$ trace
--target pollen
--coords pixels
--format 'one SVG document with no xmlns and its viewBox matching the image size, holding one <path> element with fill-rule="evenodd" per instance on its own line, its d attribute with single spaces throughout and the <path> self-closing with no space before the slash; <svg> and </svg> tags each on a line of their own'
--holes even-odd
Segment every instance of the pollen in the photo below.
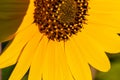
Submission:
<svg viewBox="0 0 120 80">
<path fill-rule="evenodd" d="M 88 12 L 88 0 L 35 0 L 34 3 L 35 7 L 34 14 L 34 24 L 35 22 L 37 26 L 38 25 L 40 33 L 41 33 L 47 36 L 48 38 L 48 39 L 56 41 L 65 41 L 69 39 L 72 35 L 76 34 L 81 31 L 82 27 L 83 29 L 83 24 L 87 23 L 86 22 L 86 16 Z"/>
</svg>

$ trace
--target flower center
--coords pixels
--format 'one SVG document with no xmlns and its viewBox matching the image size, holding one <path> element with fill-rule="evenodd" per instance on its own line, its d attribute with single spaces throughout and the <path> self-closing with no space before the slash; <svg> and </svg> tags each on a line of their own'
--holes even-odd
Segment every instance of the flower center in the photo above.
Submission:
<svg viewBox="0 0 120 80">
<path fill-rule="evenodd" d="M 44 34 L 48 37 L 48 39 L 52 40 L 61 41 L 65 41 L 69 39 L 72 35 L 77 33 L 77 32 L 81 31 L 82 26 L 85 22 L 86 18 L 84 17 L 87 15 L 88 7 L 88 0 L 35 0 L 34 5 L 35 3 L 34 19 L 34 24 L 35 22 L 38 26 L 39 27 L 39 31 Z"/>
</svg>

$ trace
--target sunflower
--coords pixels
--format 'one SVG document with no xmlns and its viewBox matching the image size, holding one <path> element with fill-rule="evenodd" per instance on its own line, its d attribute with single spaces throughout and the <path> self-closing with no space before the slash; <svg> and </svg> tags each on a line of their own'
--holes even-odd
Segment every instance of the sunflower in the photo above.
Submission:
<svg viewBox="0 0 120 80">
<path fill-rule="evenodd" d="M 120 5 L 119 7 L 120 1 L 118 0 L 115 1 L 111 0 L 89 0 L 91 1 L 85 0 L 30 0 L 29 6 L 24 17 L 21 24 L 18 29 L 14 35 L 12 42 L 9 45 L 4 51 L 0 57 L 0 68 L 2 68 L 10 66 L 14 64 L 16 64 L 16 65 L 10 77 L 9 76 L 9 80 L 21 80 L 25 74 L 29 69 L 29 73 L 28 80 L 92 80 L 90 65 L 97 69 L 98 70 L 105 72 L 109 70 L 110 68 L 110 63 L 108 57 L 107 57 L 105 52 L 114 53 L 119 53 L 120 51 L 120 38 L 118 34 L 119 33 L 120 33 L 119 21 L 120 17 Z"/>
</svg>

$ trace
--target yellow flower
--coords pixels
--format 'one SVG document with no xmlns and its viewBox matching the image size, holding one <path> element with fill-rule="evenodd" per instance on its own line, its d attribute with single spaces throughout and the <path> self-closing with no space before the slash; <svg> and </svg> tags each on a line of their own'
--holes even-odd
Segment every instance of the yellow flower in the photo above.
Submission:
<svg viewBox="0 0 120 80">
<path fill-rule="evenodd" d="M 28 80 L 83 80 L 92 80 L 90 68 L 89 64 L 90 65 L 99 70 L 105 72 L 109 70 L 110 69 L 110 65 L 109 60 L 105 53 L 105 52 L 116 53 L 120 52 L 120 38 L 117 33 L 120 33 L 120 28 L 119 24 L 120 18 L 120 0 L 89 0 L 91 1 L 85 0 L 30 0 L 29 6 L 23 20 L 21 24 L 16 32 L 13 40 L 9 46 L 2 54 L 0 57 L 0 68 L 3 68 L 11 65 L 16 64 L 15 68 L 12 73 L 9 79 L 10 80 L 21 80 L 21 79 L 29 69 L 29 75 Z"/>
</svg>

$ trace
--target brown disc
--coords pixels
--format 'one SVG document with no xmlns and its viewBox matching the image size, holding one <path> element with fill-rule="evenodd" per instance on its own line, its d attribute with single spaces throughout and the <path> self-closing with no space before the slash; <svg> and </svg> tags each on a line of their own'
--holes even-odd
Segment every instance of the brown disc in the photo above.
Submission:
<svg viewBox="0 0 120 80">
<path fill-rule="evenodd" d="M 34 24 L 35 22 L 37 26 L 38 24 L 39 30 L 40 32 L 44 34 L 48 37 L 48 39 L 52 40 L 61 41 L 65 41 L 69 39 L 69 37 L 70 37 L 74 34 L 75 34 L 79 31 L 81 31 L 82 26 L 85 22 L 86 21 L 86 17 L 88 9 L 88 0 L 35 0 L 34 5 L 35 5 L 34 18 Z"/>
</svg>

